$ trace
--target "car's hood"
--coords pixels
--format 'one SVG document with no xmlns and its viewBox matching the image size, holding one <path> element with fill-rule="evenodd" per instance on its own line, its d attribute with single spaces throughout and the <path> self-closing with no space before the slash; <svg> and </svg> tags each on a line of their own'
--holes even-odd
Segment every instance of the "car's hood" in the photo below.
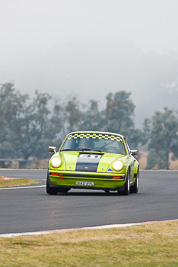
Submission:
<svg viewBox="0 0 178 267">
<path fill-rule="evenodd" d="M 87 152 L 65 151 L 63 152 L 59 152 L 59 156 L 61 157 L 64 164 L 63 163 L 63 168 L 66 170 L 70 171 L 74 171 L 99 172 L 103 172 L 112 171 L 111 167 L 113 162 L 117 159 L 121 159 L 124 163 L 126 157 L 125 155 L 110 153 L 100 153 L 94 152 L 96 153 Z"/>
</svg>

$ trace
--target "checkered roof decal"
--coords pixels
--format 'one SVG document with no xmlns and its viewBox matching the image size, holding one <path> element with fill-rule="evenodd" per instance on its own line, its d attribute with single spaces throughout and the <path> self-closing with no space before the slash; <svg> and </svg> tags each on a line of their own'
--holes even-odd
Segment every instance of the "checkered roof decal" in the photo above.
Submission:
<svg viewBox="0 0 178 267">
<path fill-rule="evenodd" d="M 100 139 L 113 140 L 117 140 L 119 142 L 123 142 L 123 139 L 119 136 L 110 134 L 106 134 L 90 133 L 75 133 L 73 134 L 69 134 L 67 137 L 68 141 L 70 139 L 85 138 Z"/>
</svg>

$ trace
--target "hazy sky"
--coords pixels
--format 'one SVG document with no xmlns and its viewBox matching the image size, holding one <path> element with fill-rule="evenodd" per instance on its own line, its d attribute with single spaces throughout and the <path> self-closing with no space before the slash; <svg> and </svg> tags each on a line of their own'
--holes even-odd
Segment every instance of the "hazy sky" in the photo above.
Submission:
<svg viewBox="0 0 178 267">
<path fill-rule="evenodd" d="M 151 50 L 162 51 L 171 49 L 178 50 L 178 18 L 177 14 L 178 8 L 178 0 L 62 0 L 0 0 L 0 30 L 1 46 L 5 55 L 12 54 L 17 50 L 23 50 L 35 48 L 46 48 L 57 44 L 74 40 L 94 40 L 94 38 L 116 38 L 125 39 L 132 42 L 140 49 L 149 51 Z"/>
<path fill-rule="evenodd" d="M 144 85 L 151 84 L 153 75 L 161 77 L 170 70 L 169 80 L 160 81 L 160 85 L 173 79 L 171 74 L 175 67 L 174 59 L 178 60 L 178 0 L 172 0 L 0 0 L 0 83 L 13 81 L 17 89 L 23 92 L 32 92 L 36 89 L 63 97 L 75 94 L 83 99 L 94 98 L 103 101 L 100 95 L 104 96 L 111 91 L 126 90 L 132 93 L 134 101 L 140 98 L 140 90 L 144 90 Z M 158 71 L 151 72 L 155 66 L 154 58 L 158 59 Z M 167 66 L 166 61 L 170 60 L 168 69 L 164 69 L 163 65 Z M 137 82 L 140 78 L 142 80 L 141 84 Z M 145 86 L 145 93 L 149 88 Z M 171 60 L 167 55 L 171 55 Z"/>
</svg>

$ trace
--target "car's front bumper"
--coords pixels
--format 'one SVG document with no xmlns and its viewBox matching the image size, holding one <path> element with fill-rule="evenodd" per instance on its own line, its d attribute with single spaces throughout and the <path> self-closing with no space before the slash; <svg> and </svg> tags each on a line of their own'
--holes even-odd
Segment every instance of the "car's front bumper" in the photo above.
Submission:
<svg viewBox="0 0 178 267">
<path fill-rule="evenodd" d="M 49 183 L 50 187 L 68 188 L 91 189 L 112 190 L 122 190 L 125 184 L 125 180 L 126 176 L 125 173 L 108 173 L 86 172 L 64 171 L 49 170 Z"/>
</svg>

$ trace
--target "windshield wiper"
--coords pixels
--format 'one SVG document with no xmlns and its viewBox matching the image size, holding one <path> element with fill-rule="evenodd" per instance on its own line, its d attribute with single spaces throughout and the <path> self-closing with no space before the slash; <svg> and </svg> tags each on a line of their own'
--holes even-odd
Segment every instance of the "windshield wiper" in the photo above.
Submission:
<svg viewBox="0 0 178 267">
<path fill-rule="evenodd" d="M 78 149 L 75 151 L 86 151 L 97 152 L 102 153 L 104 151 L 92 149 L 84 148 L 80 148 L 82 149 Z"/>
<path fill-rule="evenodd" d="M 62 149 L 59 151 L 72 151 L 72 149 Z"/>
<path fill-rule="evenodd" d="M 76 151 L 91 151 L 91 149 L 86 148 L 83 148 L 79 149 L 74 150 Z"/>
<path fill-rule="evenodd" d="M 100 152 L 100 153 L 104 151 L 99 150 L 95 150 L 87 148 L 82 148 L 80 149 L 62 149 L 59 151 L 89 151 L 96 152 Z"/>
</svg>

